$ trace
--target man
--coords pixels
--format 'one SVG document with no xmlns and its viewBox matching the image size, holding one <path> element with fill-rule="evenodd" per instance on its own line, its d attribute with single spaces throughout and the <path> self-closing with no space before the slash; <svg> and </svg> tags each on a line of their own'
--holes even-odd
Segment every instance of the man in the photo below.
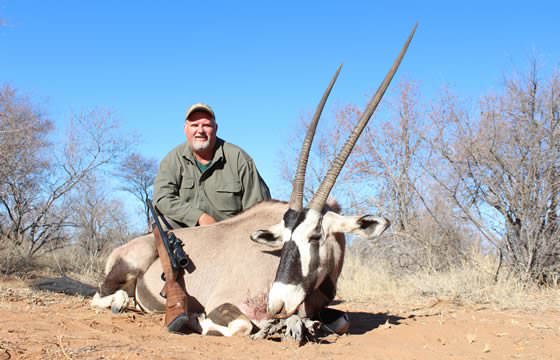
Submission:
<svg viewBox="0 0 560 360">
<path fill-rule="evenodd" d="M 228 218 L 244 210 L 261 201 L 270 199 L 269 189 L 260 176 L 252 159 L 240 148 L 224 141 L 216 136 L 218 127 L 213 110 L 207 104 L 196 103 L 187 110 L 184 128 L 187 142 L 176 147 L 162 160 L 154 185 L 154 199 L 157 208 L 170 222 L 173 227 L 190 227 L 200 225 L 208 225 Z"/>
<path fill-rule="evenodd" d="M 260 176 L 252 159 L 240 148 L 217 137 L 217 125 L 214 112 L 209 105 L 198 103 L 193 105 L 187 110 L 184 127 L 187 142 L 176 147 L 162 160 L 154 185 L 154 201 L 157 208 L 173 228 L 209 225 L 235 215 L 261 201 L 270 199 L 269 189 Z M 181 332 L 183 327 L 188 325 L 188 317 L 186 313 L 186 291 L 182 282 L 169 276 L 169 259 L 161 241 L 156 235 L 156 244 L 166 278 L 167 303 L 165 324 L 170 331 Z"/>
</svg>

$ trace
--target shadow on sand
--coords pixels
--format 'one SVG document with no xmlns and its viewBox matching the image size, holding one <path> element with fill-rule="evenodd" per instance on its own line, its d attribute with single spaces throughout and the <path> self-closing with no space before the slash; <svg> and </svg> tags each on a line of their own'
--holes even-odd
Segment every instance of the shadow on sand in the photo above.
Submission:
<svg viewBox="0 0 560 360">
<path fill-rule="evenodd" d="M 386 324 L 387 322 L 392 325 L 399 325 L 401 320 L 406 319 L 403 317 L 397 316 L 386 313 L 379 313 L 355 312 L 348 312 L 351 324 L 350 328 L 348 333 L 354 335 L 358 335 L 366 333 L 377 328 L 382 325 Z"/>
<path fill-rule="evenodd" d="M 90 297 L 94 295 L 97 290 L 97 288 L 89 284 L 84 283 L 65 276 L 60 277 L 43 277 L 34 281 L 31 285 L 31 289 L 38 290 L 49 291 L 71 295 L 80 295 L 86 297 Z"/>
</svg>

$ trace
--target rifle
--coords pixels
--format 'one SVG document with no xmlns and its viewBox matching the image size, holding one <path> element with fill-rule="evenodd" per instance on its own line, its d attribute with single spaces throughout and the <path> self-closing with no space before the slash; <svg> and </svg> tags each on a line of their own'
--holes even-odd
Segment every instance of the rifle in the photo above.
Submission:
<svg viewBox="0 0 560 360">
<path fill-rule="evenodd" d="M 157 211 L 153 206 L 152 201 L 148 198 L 146 201 L 149 211 L 154 221 L 154 226 L 159 233 L 163 244 L 167 252 L 169 258 L 173 273 L 177 274 L 181 273 L 183 269 L 188 269 L 190 262 L 188 257 L 184 251 L 182 245 L 183 245 L 182 241 L 177 238 L 173 232 L 164 231 L 161 225 Z M 170 228 L 170 226 L 166 223 L 167 227 Z M 164 221 L 166 220 L 162 217 Z"/>
<path fill-rule="evenodd" d="M 193 264 L 189 260 L 182 247 L 182 242 L 171 232 L 164 231 L 160 223 L 158 214 L 150 199 L 146 199 L 146 203 L 154 221 L 153 229 L 156 245 L 163 271 L 161 277 L 165 284 L 160 294 L 166 300 L 165 325 L 170 332 L 183 332 L 189 321 L 188 312 L 188 297 L 183 276 L 185 268 L 190 272 L 188 267 Z M 171 228 L 163 216 L 160 216 L 169 230 Z"/>
</svg>

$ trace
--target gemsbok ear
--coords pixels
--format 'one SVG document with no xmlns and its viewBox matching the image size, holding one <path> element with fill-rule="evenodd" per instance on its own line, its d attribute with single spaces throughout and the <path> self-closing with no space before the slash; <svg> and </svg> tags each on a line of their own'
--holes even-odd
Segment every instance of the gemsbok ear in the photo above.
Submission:
<svg viewBox="0 0 560 360">
<path fill-rule="evenodd" d="M 325 214 L 323 221 L 323 227 L 326 227 L 327 232 L 338 233 L 352 233 L 364 238 L 372 238 L 381 235 L 390 225 L 390 221 L 382 217 L 376 217 L 371 215 L 357 216 L 344 216 L 331 212 Z"/>
<path fill-rule="evenodd" d="M 280 248 L 283 243 L 281 235 L 281 228 L 280 224 L 278 224 L 273 226 L 269 229 L 264 229 L 258 230 L 254 232 L 250 235 L 251 240 L 257 243 L 261 244 L 266 245 L 273 248 Z"/>
<path fill-rule="evenodd" d="M 390 225 L 390 221 L 385 218 L 381 217 L 377 217 L 370 215 L 364 215 L 357 220 L 357 224 L 359 225 L 360 229 L 365 235 L 367 237 L 376 237 L 381 235 Z"/>
</svg>

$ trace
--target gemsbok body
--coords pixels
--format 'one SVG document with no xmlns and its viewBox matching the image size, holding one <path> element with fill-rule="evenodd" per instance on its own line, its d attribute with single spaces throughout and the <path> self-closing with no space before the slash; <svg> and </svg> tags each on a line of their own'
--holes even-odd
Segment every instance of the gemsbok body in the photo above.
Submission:
<svg viewBox="0 0 560 360">
<path fill-rule="evenodd" d="M 339 67 L 323 96 L 309 126 L 301 151 L 289 203 L 277 201 L 265 201 L 229 219 L 209 226 L 178 229 L 172 231 L 184 244 L 184 249 L 192 262 L 192 269 L 184 275 L 188 296 L 188 308 L 192 315 L 192 330 L 205 334 L 247 335 L 262 327 L 269 319 L 301 319 L 322 320 L 320 315 L 335 297 L 337 282 L 343 266 L 345 249 L 345 234 L 349 233 L 368 238 L 373 238 L 383 233 L 389 225 L 388 219 L 368 215 L 344 216 L 335 211 L 336 206 L 327 203 L 327 199 L 348 156 L 378 105 L 401 61 L 416 30 L 415 26 L 390 70 L 367 106 L 358 122 L 320 185 L 307 205 L 303 207 L 303 192 L 306 166 L 314 135 L 321 112 L 340 71 Z M 134 296 L 137 304 L 146 312 L 164 312 L 165 300 L 160 294 L 164 285 L 161 277 L 162 269 L 158 258 L 153 236 L 149 234 L 135 239 L 113 251 L 107 262 L 105 279 L 91 305 L 102 307 L 112 307 L 114 311 L 121 311 L 125 306 L 129 296 Z M 298 330 L 290 329 L 291 335 Z"/>
</svg>

